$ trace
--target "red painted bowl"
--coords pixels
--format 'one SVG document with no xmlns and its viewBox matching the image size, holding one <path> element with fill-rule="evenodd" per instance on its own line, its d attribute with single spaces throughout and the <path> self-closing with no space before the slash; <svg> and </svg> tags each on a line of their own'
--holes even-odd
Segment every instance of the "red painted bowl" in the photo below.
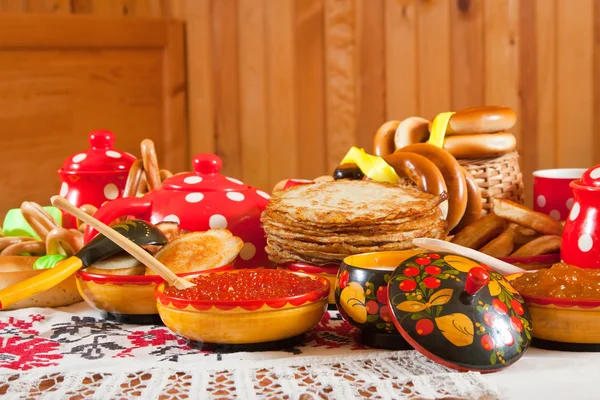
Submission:
<svg viewBox="0 0 600 400">
<path fill-rule="evenodd" d="M 335 265 L 318 266 L 299 262 L 295 263 L 288 263 L 279 265 L 278 268 L 291 271 L 304 273 L 308 275 L 323 277 L 329 281 L 330 285 L 330 291 L 328 299 L 328 303 L 331 305 L 335 305 L 335 286 L 339 265 L 335 264 Z"/>
<path fill-rule="evenodd" d="M 104 312 L 117 319 L 129 319 L 124 317 L 128 315 L 130 320 L 135 321 L 131 316 L 143 316 L 158 315 L 154 293 L 156 286 L 164 281 L 160 276 L 152 275 L 126 276 L 91 273 L 81 270 L 76 273 L 76 282 L 79 293 L 88 304 L 94 308 Z M 196 271 L 177 275 L 181 277 L 192 277 L 204 272 L 212 272 L 229 270 L 233 268 L 233 263 L 221 267 L 205 271 Z"/>
<path fill-rule="evenodd" d="M 165 325 L 174 332 L 192 340 L 221 344 L 250 344 L 270 342 L 294 337 L 302 334 L 314 328 L 322 318 L 326 310 L 330 285 L 328 280 L 322 277 L 311 276 L 313 280 L 318 280 L 321 284 L 319 288 L 297 296 L 269 299 L 225 301 L 215 300 L 189 300 L 167 295 L 164 291 L 167 284 L 163 282 L 156 288 L 155 295 L 159 314 Z M 243 270 L 234 270 L 220 273 L 239 273 Z M 309 275 L 298 273 L 293 273 L 304 277 Z"/>
<path fill-rule="evenodd" d="M 571 344 L 600 344 L 600 300 L 581 300 L 573 299 L 555 298 L 547 296 L 531 295 L 520 293 L 526 303 L 531 316 L 533 330 L 532 334 L 534 338 L 546 341 Z M 523 274 L 513 274 L 506 277 L 510 282 Z"/>
<path fill-rule="evenodd" d="M 544 268 L 549 268 L 553 265 L 561 261 L 560 253 L 556 253 L 550 254 L 528 257 L 503 257 L 498 259 L 526 270 L 536 270 Z"/>
</svg>

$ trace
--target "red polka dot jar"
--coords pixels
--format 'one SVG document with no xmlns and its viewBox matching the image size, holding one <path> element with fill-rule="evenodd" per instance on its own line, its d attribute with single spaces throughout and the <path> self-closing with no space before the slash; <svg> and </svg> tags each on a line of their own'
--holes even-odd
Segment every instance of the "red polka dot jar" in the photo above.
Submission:
<svg viewBox="0 0 600 400">
<path fill-rule="evenodd" d="M 561 258 L 567 263 L 582 268 L 600 268 L 600 164 L 585 172 L 579 180 L 572 181 L 570 185 L 573 191 L 574 202 L 566 222 L 562 238 L 561 251 Z"/>
<path fill-rule="evenodd" d="M 209 229 L 223 228 L 229 230 L 244 241 L 244 245 L 234 265 L 239 268 L 251 268 L 271 266 L 265 251 L 266 243 L 265 234 L 260 222 L 260 216 L 269 202 L 270 195 L 245 184 L 239 180 L 219 174 L 223 162 L 218 156 L 211 154 L 200 154 L 194 157 L 193 164 L 194 172 L 179 174 L 165 180 L 161 188 L 152 191 L 141 197 L 122 198 L 106 203 L 93 216 L 107 224 L 121 217 L 129 216 L 148 221 L 154 224 L 164 221 L 177 222 L 182 230 L 197 231 L 205 231 Z M 86 243 L 98 232 L 88 227 L 84 239 Z"/>
<path fill-rule="evenodd" d="M 79 207 L 85 204 L 89 204 L 99 207 L 108 200 L 112 200 L 120 197 L 125 186 L 129 170 L 136 157 L 130 154 L 119 151 L 114 148 L 115 139 L 113 133 L 106 131 L 95 131 L 89 134 L 90 148 L 85 152 L 76 153 L 67 158 L 58 172 L 61 182 L 59 194 L 64 197 L 72 204 Z M 76 228 L 76 219 L 69 214 L 63 213 L 63 226 L 67 228 Z"/>
</svg>

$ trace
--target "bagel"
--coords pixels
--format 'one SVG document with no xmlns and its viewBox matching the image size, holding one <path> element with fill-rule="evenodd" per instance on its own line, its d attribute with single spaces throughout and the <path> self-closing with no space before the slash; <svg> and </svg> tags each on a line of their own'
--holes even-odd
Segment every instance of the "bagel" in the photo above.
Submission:
<svg viewBox="0 0 600 400">
<path fill-rule="evenodd" d="M 13 244 L 12 244 L 5 248 L 0 252 L 0 256 L 18 256 L 22 254 L 26 254 L 37 255 L 42 256 L 46 254 L 46 250 L 44 242 L 38 241 L 25 241 Z"/>
<path fill-rule="evenodd" d="M 143 166 L 143 162 L 141 159 L 137 159 L 131 166 L 129 172 L 123 192 L 123 198 L 131 197 L 135 197 L 137 195 L 141 180 L 144 173 Z"/>
<path fill-rule="evenodd" d="M 467 186 L 467 207 L 463 216 L 459 224 L 455 227 L 454 232 L 460 232 L 465 227 L 481 218 L 483 207 L 483 203 L 479 187 L 473 176 L 468 171 L 464 170 L 465 178 Z"/>
<path fill-rule="evenodd" d="M 82 301 L 82 299 L 77 289 L 75 276 L 73 275 L 66 280 L 46 291 L 19 302 L 11 306 L 1 309 L 5 311 L 33 307 L 58 307 L 67 306 Z M 46 270 L 34 270 L 33 266 L 38 257 L 22 256 L 0 256 L 0 290 L 19 283 L 36 275 Z"/>
<path fill-rule="evenodd" d="M 49 213 L 36 203 L 26 201 L 21 204 L 21 213 L 26 221 L 40 238 L 45 242 L 48 232 L 58 226 L 56 221 Z"/>
<path fill-rule="evenodd" d="M 455 228 L 463 217 L 467 207 L 468 193 L 464 170 L 450 153 L 443 149 L 427 143 L 416 143 L 397 150 L 396 153 L 401 152 L 416 153 L 429 159 L 440 171 L 447 187 L 448 197 L 448 204 L 447 229 L 449 231 Z"/>
<path fill-rule="evenodd" d="M 47 236 L 46 243 L 46 253 L 50 255 L 53 254 L 60 254 L 64 252 L 67 256 L 71 256 L 77 253 L 83 246 L 83 233 L 73 230 L 68 230 L 61 227 L 57 227 L 50 231 Z"/>
<path fill-rule="evenodd" d="M 417 185 L 420 190 L 437 196 L 441 196 L 448 191 L 443 175 L 433 162 L 418 154 L 414 153 L 397 153 L 397 152 L 382 158 L 395 170 L 399 177 L 403 178 L 407 178 Z M 442 203 L 446 205 L 442 207 L 444 214 L 444 218 L 447 218 L 448 208 L 447 203 Z"/>
<path fill-rule="evenodd" d="M 391 154 L 395 151 L 395 147 L 394 142 L 397 129 L 400 124 L 400 121 L 394 121 L 389 121 L 380 126 L 375 135 L 374 140 L 374 154 L 381 157 Z"/>
<path fill-rule="evenodd" d="M 458 159 L 467 159 L 495 157 L 514 151 L 516 147 L 516 139 L 513 134 L 506 132 L 490 134 L 483 133 L 447 136 L 444 141 L 444 149 Z"/>
<path fill-rule="evenodd" d="M 25 236 L 2 236 L 4 237 L 0 237 L 0 252 L 4 250 L 6 248 L 14 244 L 29 241 L 35 241 L 35 239 L 31 237 Z"/>
<path fill-rule="evenodd" d="M 144 139 L 141 143 L 141 149 L 143 164 L 143 169 L 145 173 L 146 181 L 148 189 L 148 192 L 157 189 L 161 187 L 161 182 L 159 169 L 157 157 L 153 141 L 149 139 Z"/>
<path fill-rule="evenodd" d="M 426 142 L 429 137 L 430 127 L 431 123 L 429 120 L 419 117 L 410 117 L 403 120 L 398 126 L 395 132 L 394 139 L 395 148 L 399 149 L 414 143 L 421 143 Z"/>
<path fill-rule="evenodd" d="M 455 135 L 479 133 L 491 133 L 504 131 L 513 127 L 516 122 L 516 114 L 511 108 L 500 106 L 489 106 L 485 107 L 470 108 L 458 111 L 450 118 L 448 126 L 446 130 L 446 135 Z"/>
</svg>

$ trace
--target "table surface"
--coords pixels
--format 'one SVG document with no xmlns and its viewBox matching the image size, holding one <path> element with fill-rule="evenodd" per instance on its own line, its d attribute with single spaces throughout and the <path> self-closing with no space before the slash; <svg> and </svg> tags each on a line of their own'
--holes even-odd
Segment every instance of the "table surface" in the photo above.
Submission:
<svg viewBox="0 0 600 400">
<path fill-rule="evenodd" d="M 489 374 L 463 374 L 448 370 L 426 359 L 414 350 L 398 352 L 367 348 L 358 343 L 356 330 L 340 318 L 338 312 L 329 312 L 317 328 L 298 343 L 285 344 L 282 348 L 239 352 L 192 346 L 186 340 L 159 326 L 143 326 L 108 323 L 83 302 L 63 309 L 29 309 L 10 312 L 0 312 L 0 395 L 9 394 L 8 398 L 22 398 L 9 395 L 16 390 L 16 381 L 22 382 L 22 391 L 27 391 L 32 398 L 44 393 L 61 393 L 58 383 L 77 380 L 94 385 L 112 379 L 116 382 L 116 368 L 129 368 L 133 371 L 167 365 L 171 375 L 153 371 L 152 380 L 158 379 L 169 380 L 205 366 L 207 375 L 213 378 L 213 386 L 219 383 L 219 379 L 233 379 L 231 373 L 228 378 L 219 377 L 217 371 L 236 368 L 247 361 L 244 373 L 263 379 L 259 366 L 279 372 L 288 368 L 293 376 L 303 369 L 298 367 L 298 360 L 314 364 L 323 380 L 312 385 L 334 385 L 343 376 L 353 379 L 372 379 L 378 391 L 388 391 L 382 398 L 396 398 L 386 386 L 393 385 L 401 377 L 429 379 L 431 384 L 437 374 L 470 387 L 468 393 L 492 390 L 495 394 L 478 398 L 535 399 L 599 399 L 596 381 L 600 375 L 600 353 L 578 353 L 551 351 L 532 348 L 514 365 L 500 372 Z M 138 384 L 144 375 L 130 374 L 121 385 Z M 206 378 L 192 380 L 207 390 Z M 352 374 L 369 364 L 368 374 Z M 84 371 L 99 371 L 95 379 L 93 372 L 86 375 L 78 372 Z M 312 366 L 302 373 L 310 374 Z M 348 357 L 348 364 L 344 364 L 344 357 Z M 173 368 L 182 369 L 174 373 Z M 328 366 L 326 360 L 333 360 Z"/>
<path fill-rule="evenodd" d="M 497 385 L 501 394 L 507 399 L 599 399 L 598 380 L 600 376 L 600 353 L 580 353 L 552 351 L 530 348 L 523 358 L 511 367 L 497 373 L 484 375 L 484 379 Z"/>
</svg>

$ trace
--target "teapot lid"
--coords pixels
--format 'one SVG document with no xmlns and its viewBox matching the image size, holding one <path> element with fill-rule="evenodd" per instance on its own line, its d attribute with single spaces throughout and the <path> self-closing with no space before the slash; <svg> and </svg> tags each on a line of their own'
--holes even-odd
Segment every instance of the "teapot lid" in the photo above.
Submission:
<svg viewBox="0 0 600 400">
<path fill-rule="evenodd" d="M 61 169 L 61 172 L 73 173 L 86 172 L 99 172 L 128 171 L 133 163 L 137 158 L 129 153 L 119 151 L 114 148 L 115 138 L 112 132 L 104 130 L 98 130 L 90 133 L 88 138 L 90 147 L 87 151 L 74 154 L 66 159 Z"/>
<path fill-rule="evenodd" d="M 579 183 L 584 186 L 593 187 L 600 187 L 600 165 L 597 165 L 591 168 L 590 168 L 585 172 L 583 174 L 579 180 Z"/>
<path fill-rule="evenodd" d="M 194 171 L 175 175 L 165 180 L 162 184 L 162 188 L 169 190 L 176 190 L 190 192 L 229 191 L 233 191 L 237 192 L 248 189 L 248 186 L 236 179 L 219 174 L 222 166 L 222 159 L 216 155 L 204 153 L 196 155 L 193 159 L 192 167 Z"/>
<path fill-rule="evenodd" d="M 531 319 L 523 298 L 502 275 L 485 265 L 459 255 L 436 252 L 424 252 L 415 255 L 401 263 L 393 272 L 388 285 L 389 304 L 394 324 L 406 341 L 423 355 L 445 366 L 463 371 L 493 372 L 504 368 L 519 360 L 531 344 Z"/>
</svg>

